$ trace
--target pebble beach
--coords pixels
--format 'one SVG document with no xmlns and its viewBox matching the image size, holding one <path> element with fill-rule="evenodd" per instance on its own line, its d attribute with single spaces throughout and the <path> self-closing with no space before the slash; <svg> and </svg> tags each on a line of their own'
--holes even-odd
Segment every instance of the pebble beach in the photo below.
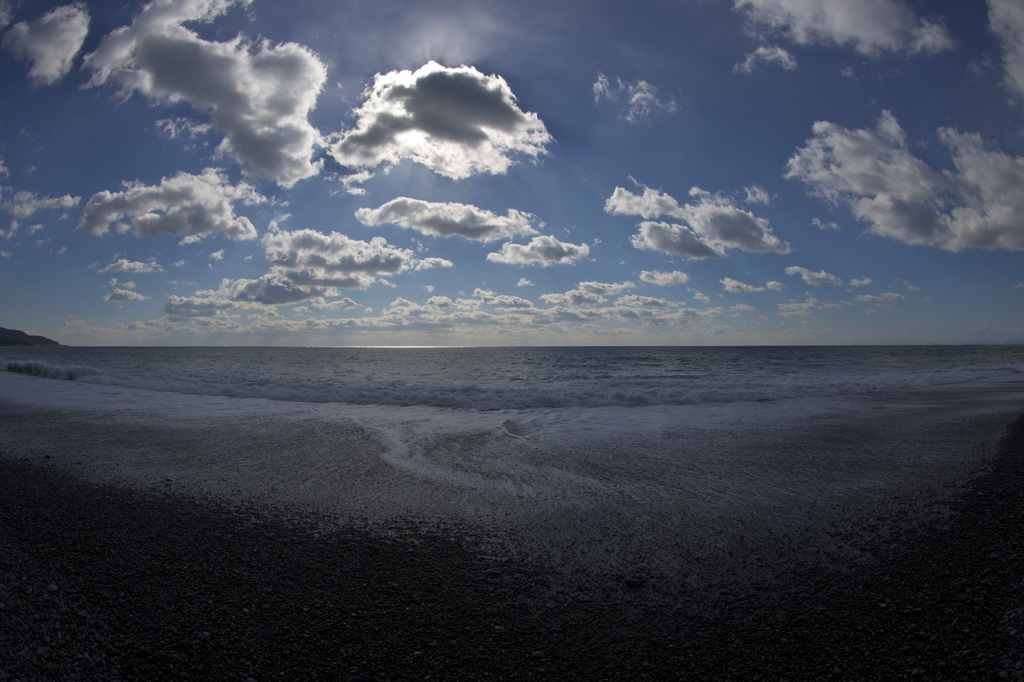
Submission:
<svg viewBox="0 0 1024 682">
<path fill-rule="evenodd" d="M 1024 680 L 1024 455 L 1023 416 L 993 434 L 991 454 L 944 502 L 944 514 L 916 517 L 873 536 L 869 526 L 850 542 L 860 553 L 846 562 L 784 566 L 771 586 L 723 582 L 708 590 L 674 591 L 629 575 L 582 576 L 568 573 L 541 557 L 504 552 L 478 530 L 457 524 L 391 523 L 387 529 L 334 524 L 293 509 L 85 480 L 41 450 L 6 439 L 0 458 L 0 680 L 42 680 L 505 679 Z M 40 415 L 4 405 L 4 433 L 12 433 Z"/>
</svg>

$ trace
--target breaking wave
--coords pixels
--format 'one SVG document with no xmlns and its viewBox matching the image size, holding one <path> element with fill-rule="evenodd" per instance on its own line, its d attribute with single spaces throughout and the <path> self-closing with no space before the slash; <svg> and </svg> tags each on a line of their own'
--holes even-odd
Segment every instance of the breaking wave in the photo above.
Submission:
<svg viewBox="0 0 1024 682">
<path fill-rule="evenodd" d="M 41 362 L 25 361 L 6 361 L 0 363 L 0 367 L 3 371 L 59 380 L 76 380 L 85 377 L 99 375 L 99 370 L 85 366 L 71 366 L 53 365 Z"/>
</svg>

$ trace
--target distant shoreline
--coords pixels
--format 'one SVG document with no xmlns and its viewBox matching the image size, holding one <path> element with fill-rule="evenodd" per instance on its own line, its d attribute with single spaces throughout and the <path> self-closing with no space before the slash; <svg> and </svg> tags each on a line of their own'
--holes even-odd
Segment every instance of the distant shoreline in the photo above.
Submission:
<svg viewBox="0 0 1024 682">
<path fill-rule="evenodd" d="M 30 335 L 20 330 L 8 329 L 0 327 L 0 348 L 5 347 L 46 347 L 61 346 L 62 344 L 46 337 L 34 335 Z"/>
</svg>

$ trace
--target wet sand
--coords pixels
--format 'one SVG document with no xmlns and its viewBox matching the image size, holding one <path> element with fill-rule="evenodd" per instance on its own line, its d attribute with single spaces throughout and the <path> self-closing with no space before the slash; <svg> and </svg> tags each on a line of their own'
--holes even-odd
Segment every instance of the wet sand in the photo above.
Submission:
<svg viewBox="0 0 1024 682">
<path fill-rule="evenodd" d="M 0 450 L 0 680 L 27 679 L 577 679 L 898 680 L 1024 679 L 1024 431 L 1024 416 L 1005 426 L 995 457 L 945 504 L 949 512 L 924 524 L 911 514 L 907 524 L 846 540 L 860 551 L 845 563 L 789 565 L 771 585 L 746 584 L 680 592 L 622 574 L 597 580 L 569 574 L 539 557 L 503 554 L 474 527 L 391 523 L 387 530 L 324 526 L 322 519 L 276 508 L 84 481 L 17 439 Z M 7 427 L 30 415 L 4 412 Z"/>
</svg>

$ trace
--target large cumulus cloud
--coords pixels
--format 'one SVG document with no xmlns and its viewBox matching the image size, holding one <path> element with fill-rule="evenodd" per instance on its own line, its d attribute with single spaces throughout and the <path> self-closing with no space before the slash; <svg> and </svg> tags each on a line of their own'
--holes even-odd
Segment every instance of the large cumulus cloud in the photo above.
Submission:
<svg viewBox="0 0 1024 682">
<path fill-rule="evenodd" d="M 75 57 L 80 50 L 88 32 L 89 13 L 82 3 L 58 7 L 30 22 L 20 22 L 12 26 L 3 37 L 2 47 L 14 56 L 29 62 L 29 77 L 38 84 L 52 85 L 58 82 L 70 71 Z"/>
<path fill-rule="evenodd" d="M 153 99 L 171 102 L 184 101 L 209 114 L 213 126 L 226 135 L 218 150 L 236 159 L 249 176 L 269 178 L 286 187 L 318 173 L 321 166 L 310 159 L 320 135 L 307 120 L 326 79 L 326 66 L 309 49 L 294 43 L 273 45 L 266 41 L 254 45 L 240 36 L 225 42 L 207 42 L 181 24 L 192 21 L 210 21 L 225 12 L 232 4 L 248 5 L 248 0 L 153 0 L 137 15 L 131 25 L 117 29 L 103 39 L 97 49 L 86 57 L 86 64 L 93 70 L 92 85 L 115 82 L 126 96 L 136 91 Z"/>
<path fill-rule="evenodd" d="M 845 204 L 859 220 L 868 223 L 870 232 L 914 245 L 932 246 L 955 252 L 970 248 L 1002 250 L 1024 250 L 1024 159 L 988 149 L 979 135 L 942 127 L 937 135 L 951 155 L 955 170 L 935 170 L 908 150 L 905 133 L 890 112 L 882 113 L 874 130 L 848 129 L 830 122 L 816 122 L 813 127 L 813 137 L 789 159 L 786 176 L 805 182 L 814 194 L 834 204 Z"/>
<path fill-rule="evenodd" d="M 546 153 L 545 146 L 552 139 L 536 113 L 525 113 L 518 108 L 515 96 L 504 79 L 495 75 L 487 76 L 470 66 L 449 68 L 430 62 L 415 71 L 403 70 L 377 75 L 363 105 L 356 109 L 356 127 L 342 132 L 330 152 L 342 166 L 370 171 L 383 164 L 396 164 L 405 158 L 419 163 L 440 175 L 454 179 L 462 179 L 478 173 L 502 174 L 520 157 L 535 158 Z"/>
<path fill-rule="evenodd" d="M 487 261 L 503 263 L 513 265 L 539 265 L 544 267 L 556 264 L 571 264 L 589 255 L 589 247 L 585 244 L 575 244 L 563 242 L 549 235 L 535 237 L 526 245 L 507 243 L 503 244 L 500 252 L 492 252 L 487 255 Z"/>
<path fill-rule="evenodd" d="M 361 208 L 355 214 L 356 218 L 365 225 L 374 226 L 385 224 L 393 224 L 431 236 L 440 237 L 457 237 L 484 242 L 524 235 L 536 234 L 536 230 L 531 225 L 533 215 L 510 209 L 504 217 L 471 205 L 449 202 L 430 202 L 402 197 L 390 201 L 375 209 Z"/>
<path fill-rule="evenodd" d="M 200 176 L 181 172 L 174 176 L 163 178 L 159 185 L 149 186 L 138 183 L 125 183 L 125 190 L 118 192 L 103 191 L 91 197 L 80 217 L 79 228 L 92 234 L 101 235 L 108 232 L 113 223 L 120 232 L 133 231 L 139 237 L 153 237 L 164 234 L 183 238 L 188 243 L 219 232 L 234 240 L 253 239 L 258 235 L 250 219 L 234 214 L 234 203 L 257 204 L 267 200 L 246 183 L 232 185 L 220 169 L 207 168 Z"/>
<path fill-rule="evenodd" d="M 768 221 L 736 206 L 732 199 L 722 194 L 713 194 L 696 187 L 690 190 L 691 203 L 681 204 L 674 198 L 657 190 L 641 186 L 643 191 L 639 196 L 617 186 L 605 205 L 606 213 L 632 215 L 646 218 L 664 216 L 679 219 L 683 224 L 647 220 L 640 224 L 638 232 L 630 239 L 633 246 L 640 249 L 656 250 L 683 259 L 723 258 L 729 248 L 754 253 L 788 253 L 789 246 L 774 235 Z"/>
</svg>

